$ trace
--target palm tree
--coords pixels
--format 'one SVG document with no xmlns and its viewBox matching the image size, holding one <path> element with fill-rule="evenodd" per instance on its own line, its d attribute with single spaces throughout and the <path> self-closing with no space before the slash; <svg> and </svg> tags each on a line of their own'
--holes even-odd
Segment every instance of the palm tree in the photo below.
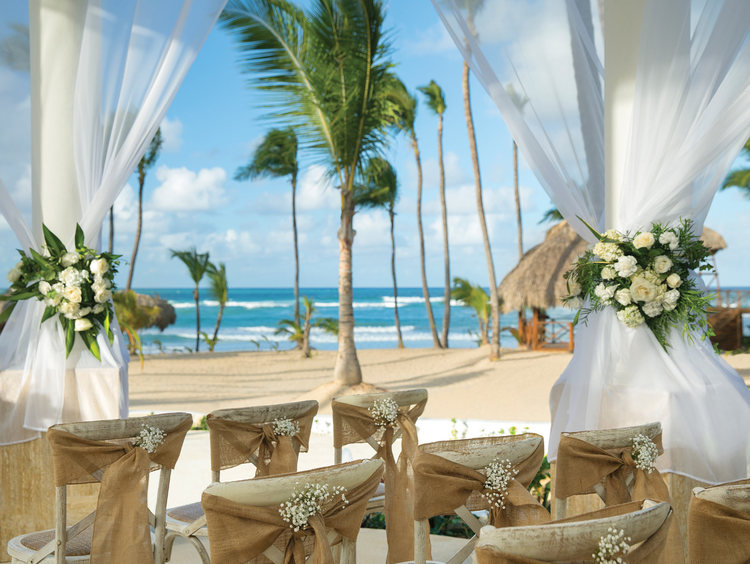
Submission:
<svg viewBox="0 0 750 564">
<path fill-rule="evenodd" d="M 480 227 L 482 232 L 485 254 L 487 264 L 489 281 L 492 327 L 492 334 L 490 344 L 490 360 L 500 359 L 500 310 L 495 271 L 488 231 L 483 202 L 481 176 L 471 104 L 469 79 L 470 71 L 468 64 L 464 61 L 462 79 L 464 106 L 475 181 L 475 190 Z M 470 33 L 475 36 L 477 35 L 474 23 L 474 17 L 483 4 L 483 0 L 466 0 L 465 5 L 467 12 L 466 20 Z"/>
<path fill-rule="evenodd" d="M 515 139 L 512 140 L 513 158 L 514 190 L 515 209 L 516 213 L 518 240 L 519 261 L 523 256 L 523 238 L 521 208 L 519 186 L 518 163 L 518 147 Z M 528 102 L 528 98 L 516 91 L 511 83 L 506 89 L 509 97 L 516 107 L 518 108 L 519 112 L 523 112 L 523 108 Z"/>
<path fill-rule="evenodd" d="M 131 288 L 142 228 L 143 208 L 143 196 L 146 173 L 155 163 L 158 157 L 163 142 L 161 132 L 159 127 L 152 139 L 146 152 L 139 162 L 137 169 L 138 173 L 139 190 L 138 195 L 138 217 L 133 250 L 130 264 L 128 277 L 126 286 L 126 290 L 130 290 Z M 113 243 L 113 239 L 114 227 L 111 207 L 110 214 L 110 247 Z"/>
<path fill-rule="evenodd" d="M 196 306 L 196 352 L 199 352 L 200 332 L 199 290 L 199 284 L 209 267 L 209 253 L 198 253 L 194 246 L 190 249 L 185 251 L 177 251 L 170 249 L 173 258 L 177 257 L 184 263 L 188 270 L 190 276 L 193 280 L 195 284 L 194 292 L 193 294 Z"/>
<path fill-rule="evenodd" d="M 255 151 L 250 162 L 246 165 L 237 169 L 233 178 L 238 181 L 263 177 L 280 177 L 289 176 L 292 190 L 292 219 L 295 265 L 294 296 L 294 318 L 299 324 L 300 318 L 299 293 L 299 263 L 298 236 L 296 216 L 296 192 L 298 172 L 298 144 L 297 137 L 292 128 L 272 129 L 268 132 Z"/>
<path fill-rule="evenodd" d="M 451 297 L 449 242 L 445 185 L 445 175 L 442 140 L 443 128 L 443 115 L 446 109 L 445 97 L 441 87 L 432 79 L 429 85 L 417 88 L 425 95 L 428 107 L 438 116 L 438 154 L 440 181 L 440 196 L 443 231 L 444 263 L 444 311 L 441 337 L 443 347 L 448 348 L 448 341 L 450 321 L 450 309 Z"/>
<path fill-rule="evenodd" d="M 212 353 L 218 340 L 218 332 L 222 319 L 224 310 L 228 300 L 228 283 L 225 263 L 221 262 L 217 266 L 209 262 L 206 274 L 209 278 L 210 282 L 212 296 L 219 302 L 219 310 L 212 339 L 205 339 L 209 345 L 209 349 Z"/>
<path fill-rule="evenodd" d="M 316 310 L 313 300 L 304 295 L 302 298 L 305 309 L 304 324 L 292 319 L 283 319 L 278 322 L 278 327 L 275 331 L 275 335 L 286 335 L 289 341 L 294 342 L 298 348 L 302 350 L 302 354 L 303 358 L 311 358 L 310 334 L 312 326 L 320 328 L 325 332 L 336 335 L 338 332 L 338 324 L 336 319 L 330 318 L 318 318 L 312 322 L 312 315 Z"/>
<path fill-rule="evenodd" d="M 398 185 L 396 172 L 388 161 L 379 157 L 372 157 L 362 172 L 362 184 L 357 197 L 357 207 L 386 208 L 388 212 L 390 220 L 391 256 L 391 267 L 393 284 L 394 306 L 394 318 L 397 335 L 397 348 L 404 348 L 398 309 L 398 292 L 396 276 L 395 255 L 395 213 L 394 209 L 398 194 Z"/>
<path fill-rule="evenodd" d="M 353 385 L 362 382 L 361 370 L 355 349 L 352 283 L 352 259 L 355 177 L 362 161 L 384 149 L 387 140 L 388 88 L 391 78 L 390 46 L 383 36 L 384 10 L 382 0 L 312 0 L 306 12 L 287 0 L 231 0 L 222 15 L 223 25 L 236 35 L 245 71 L 252 75 L 256 87 L 269 92 L 270 118 L 296 129 L 306 147 L 322 156 L 330 165 L 330 173 L 337 179 L 341 194 L 341 210 L 339 231 L 339 317 L 338 352 L 333 379 L 343 384 Z"/>
<path fill-rule="evenodd" d="M 471 284 L 468 280 L 457 277 L 453 279 L 454 285 L 451 291 L 451 298 L 465 306 L 473 309 L 478 320 L 480 340 L 480 346 L 488 343 L 488 329 L 487 324 L 490 308 L 489 297 L 481 286 Z"/>
<path fill-rule="evenodd" d="M 420 251 L 420 261 L 423 295 L 425 300 L 426 310 L 434 347 L 441 348 L 441 343 L 436 328 L 430 297 L 426 274 L 424 237 L 421 212 L 422 192 L 422 172 L 420 152 L 415 129 L 415 122 L 417 107 L 417 99 L 410 94 L 400 80 L 396 80 L 391 86 L 391 98 L 394 104 L 394 109 L 392 117 L 394 127 L 404 132 L 409 136 L 414 154 L 417 167 L 417 204 L 416 209 Z"/>
<path fill-rule="evenodd" d="M 750 168 L 746 167 L 732 170 L 726 178 L 721 188 L 723 190 L 732 187 L 736 187 L 742 190 L 742 191 L 746 197 L 750 198 Z M 741 152 L 742 157 L 750 161 L 750 138 L 745 143 L 745 144 Z"/>
</svg>

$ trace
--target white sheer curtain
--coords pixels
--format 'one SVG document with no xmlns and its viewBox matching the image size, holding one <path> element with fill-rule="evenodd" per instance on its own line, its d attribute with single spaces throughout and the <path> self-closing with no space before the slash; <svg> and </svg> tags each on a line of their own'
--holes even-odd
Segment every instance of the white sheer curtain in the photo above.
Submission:
<svg viewBox="0 0 750 564">
<path fill-rule="evenodd" d="M 102 221 L 150 142 L 196 55 L 214 24 L 226 0 L 177 0 L 143 1 L 91 0 L 87 3 L 74 91 L 72 143 L 81 209 L 78 216 L 69 218 L 70 226 L 80 223 L 86 235 L 88 246 L 99 247 Z M 33 439 L 50 425 L 69 417 L 89 418 L 127 416 L 127 353 L 120 330 L 116 328 L 114 346 L 101 334 L 98 340 L 102 358 L 101 364 L 83 346 L 77 345 L 66 363 L 64 339 L 56 319 L 39 326 L 43 310 L 42 302 L 26 301 L 18 304 L 0 337 L 0 445 Z M 28 227 L 8 191 L 0 180 L 0 210 L 24 249 L 39 248 L 42 243 Z M 95 375 L 97 370 L 119 371 L 120 389 L 109 389 Z M 45 219 L 35 216 L 33 222 L 36 227 Z M 66 380 L 74 385 L 76 389 L 66 389 Z M 109 413 L 102 413 L 102 406 L 109 406 Z M 95 374 L 87 380 L 86 373 Z"/>
<path fill-rule="evenodd" d="M 489 1 L 433 0 L 451 36 L 501 111 L 525 158 L 558 208 L 584 239 L 593 238 L 575 217 L 580 216 L 599 229 L 614 228 L 625 231 L 649 228 L 652 222 L 675 222 L 680 218 L 692 218 L 699 233 L 715 193 L 750 131 L 750 3 L 742 0 L 646 0 L 638 57 L 632 121 L 628 138 L 622 187 L 615 197 L 611 222 L 605 225 L 606 206 L 604 139 L 604 66 L 601 3 L 587 0 L 493 0 Z M 631 425 L 659 419 L 663 425 L 665 453 L 660 459 L 660 469 L 715 483 L 746 477 L 750 395 L 741 378 L 713 351 L 708 341 L 688 345 L 676 330 L 671 336 L 672 350 L 666 354 L 647 328 L 627 329 L 610 310 L 604 310 L 579 329 L 574 358 L 551 392 L 552 429 L 548 456 L 554 461 L 560 432 Z M 529 99 L 523 113 L 510 102 L 509 87 Z M 662 23 L 672 21 L 667 33 Z"/>
</svg>

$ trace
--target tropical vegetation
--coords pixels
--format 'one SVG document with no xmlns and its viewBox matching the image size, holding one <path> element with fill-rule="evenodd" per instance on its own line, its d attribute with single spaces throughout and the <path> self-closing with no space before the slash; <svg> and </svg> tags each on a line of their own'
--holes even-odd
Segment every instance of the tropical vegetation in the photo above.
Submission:
<svg viewBox="0 0 750 564">
<path fill-rule="evenodd" d="M 474 310 L 474 314 L 477 318 L 479 327 L 479 344 L 484 345 L 488 343 L 488 319 L 491 311 L 490 298 L 484 289 L 479 285 L 473 284 L 467 280 L 456 276 L 453 280 L 453 286 L 451 292 L 451 298 L 455 300 L 462 305 L 470 308 Z"/>
<path fill-rule="evenodd" d="M 330 334 L 337 335 L 338 331 L 338 321 L 334 318 L 320 318 L 313 320 L 312 315 L 316 310 L 313 300 L 304 295 L 302 298 L 305 310 L 305 314 L 302 322 L 292 319 L 283 319 L 278 322 L 278 327 L 275 331 L 275 335 L 284 335 L 300 349 L 304 358 L 311 358 L 310 332 L 313 327 L 317 327 Z"/>
<path fill-rule="evenodd" d="M 209 347 L 209 351 L 213 352 L 218 340 L 218 334 L 223 315 L 228 299 L 228 283 L 225 263 L 221 262 L 216 265 L 209 262 L 206 274 L 209 278 L 212 297 L 218 302 L 219 308 L 213 335 L 211 338 L 204 332 L 200 333 Z"/>
<path fill-rule="evenodd" d="M 198 253 L 195 247 L 189 249 L 182 251 L 170 250 L 172 258 L 178 258 L 185 265 L 188 270 L 189 274 L 195 285 L 193 294 L 196 310 L 196 340 L 195 351 L 199 353 L 200 337 L 200 323 L 199 284 L 203 277 L 209 269 L 209 253 Z"/>
<path fill-rule="evenodd" d="M 746 197 L 750 198 L 750 167 L 746 165 L 750 158 L 750 138 L 745 143 L 741 152 L 741 156 L 746 160 L 745 166 L 734 169 L 729 173 L 722 185 L 721 190 L 726 189 L 731 187 L 735 187 L 741 190 Z"/>
</svg>

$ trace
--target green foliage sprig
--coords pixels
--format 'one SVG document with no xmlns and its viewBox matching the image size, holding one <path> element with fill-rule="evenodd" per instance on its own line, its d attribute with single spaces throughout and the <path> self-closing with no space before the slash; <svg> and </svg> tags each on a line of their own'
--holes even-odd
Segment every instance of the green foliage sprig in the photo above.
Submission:
<svg viewBox="0 0 750 564">
<path fill-rule="evenodd" d="M 40 252 L 30 248 L 28 256 L 23 250 L 18 250 L 21 259 L 8 274 L 8 279 L 11 284 L 10 295 L 0 298 L 13 302 L 34 298 L 44 302 L 46 306 L 42 318 L 42 323 L 53 317 L 57 316 L 65 335 L 66 357 L 70 354 L 78 334 L 92 355 L 101 361 L 100 349 L 95 339 L 100 331 L 104 331 L 112 345 L 114 337 L 110 325 L 114 315 L 111 299 L 120 255 L 97 251 L 86 246 L 84 234 L 80 226 L 76 225 L 74 250 L 69 250 L 53 232 L 43 225 L 44 244 Z"/>
<path fill-rule="evenodd" d="M 696 286 L 690 271 L 707 271 L 713 268 L 706 260 L 712 253 L 693 232 L 693 221 L 684 218 L 676 228 L 655 222 L 650 230 L 636 232 L 633 236 L 612 230 L 600 233 L 584 222 L 598 240 L 594 247 L 587 250 L 564 276 L 567 282 L 568 295 L 562 299 L 565 304 L 578 311 L 573 323 L 586 322 L 589 313 L 609 307 L 616 308 L 618 319 L 632 329 L 646 323 L 665 351 L 669 349 L 668 335 L 672 328 L 680 328 L 684 338 L 693 343 L 695 333 L 703 339 L 714 334 L 707 322 L 706 312 L 714 296 L 703 294 Z"/>
</svg>

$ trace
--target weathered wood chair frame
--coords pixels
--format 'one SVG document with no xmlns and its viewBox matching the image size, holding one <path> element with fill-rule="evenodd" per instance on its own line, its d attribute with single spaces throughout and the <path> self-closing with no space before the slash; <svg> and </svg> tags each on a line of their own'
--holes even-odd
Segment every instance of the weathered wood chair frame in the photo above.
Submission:
<svg viewBox="0 0 750 564">
<path fill-rule="evenodd" d="M 302 481 L 308 482 L 323 482 L 333 487 L 342 486 L 348 490 L 355 488 L 372 476 L 375 471 L 384 464 L 382 460 L 369 459 L 355 464 L 335 466 L 279 476 L 267 476 L 254 479 L 229 482 L 214 483 L 206 488 L 205 493 L 225 498 L 237 503 L 262 507 L 279 505 L 287 501 L 296 485 Z M 328 531 L 328 540 L 331 546 L 340 542 L 339 564 L 356 564 L 356 541 L 342 536 L 334 531 Z M 264 551 L 263 555 L 275 564 L 284 564 L 284 553 L 277 547 L 273 545 Z"/>
<path fill-rule="evenodd" d="M 671 508 L 668 503 L 645 500 L 641 510 L 611 517 L 564 523 L 553 523 L 540 525 L 500 528 L 485 526 L 480 532 L 477 547 L 491 547 L 503 553 L 549 562 L 590 560 L 593 554 L 597 552 L 600 539 L 607 534 L 610 527 L 624 531 L 626 536 L 631 537 L 631 547 L 647 539 L 659 529 L 670 514 Z"/>
<path fill-rule="evenodd" d="M 642 434 L 652 439 L 662 432 L 661 422 L 652 422 L 643 425 L 610 429 L 582 431 L 578 432 L 563 432 L 562 435 L 576 438 L 589 443 L 604 450 L 611 450 L 631 446 L 633 437 L 638 434 Z M 558 520 L 566 517 L 567 509 L 567 499 L 560 498 L 555 495 L 555 504 L 554 519 Z M 601 482 L 593 486 L 592 491 L 585 493 L 595 493 L 606 503 L 604 486 Z M 632 496 L 633 480 L 632 473 L 626 480 L 625 485 Z M 659 454 L 664 452 L 660 449 Z"/>
<path fill-rule="evenodd" d="M 213 411 L 210 415 L 214 418 L 223 419 L 250 425 L 260 425 L 272 422 L 280 418 L 286 418 L 295 419 L 314 410 L 317 414 L 318 402 L 314 400 L 303 401 L 272 405 L 222 409 Z M 187 539 L 198 553 L 202 563 L 210 564 L 210 557 L 203 544 L 198 537 L 207 537 L 206 520 L 202 510 L 200 515 L 190 522 L 183 521 L 169 515 L 173 512 L 188 509 L 200 503 L 172 508 L 167 511 L 166 522 L 168 533 L 166 538 L 167 558 L 170 559 L 174 542 L 178 536 Z M 258 464 L 257 452 L 251 454 L 246 462 L 257 468 Z M 211 482 L 221 482 L 220 477 L 221 470 L 211 470 Z M 293 446 L 297 455 L 304 450 L 299 441 L 293 440 Z M 209 437 L 212 444 L 218 440 L 217 432 L 209 429 Z M 240 463 L 234 466 L 239 466 L 245 463 Z"/>
<path fill-rule="evenodd" d="M 345 403 L 359 407 L 370 407 L 375 400 L 391 397 L 400 407 L 411 406 L 427 399 L 429 392 L 425 389 L 414 389 L 404 391 L 384 392 L 350 395 L 333 398 L 336 402 Z M 382 483 L 367 506 L 366 514 L 384 511 L 385 503 L 385 490 Z M 367 443 L 377 452 L 372 458 L 376 458 L 380 445 L 376 438 L 377 432 L 369 437 L 352 442 L 347 444 Z M 332 416 L 334 423 L 334 445 L 336 441 L 338 427 L 335 422 L 339 417 L 335 406 L 332 402 Z M 342 447 L 334 447 L 334 464 L 342 464 Z M 394 436 L 394 441 L 402 435 L 400 427 L 395 429 Z"/>
<path fill-rule="evenodd" d="M 750 484 L 722 484 L 717 486 L 705 487 L 695 487 L 692 491 L 694 497 L 705 499 L 718 504 L 723 505 L 735 510 L 750 514 Z"/>
<path fill-rule="evenodd" d="M 522 434 L 516 435 L 445 441 L 420 445 L 418 451 L 436 455 L 475 470 L 482 470 L 495 459 L 508 460 L 515 465 L 525 460 L 537 449 L 543 438 L 537 435 Z M 482 524 L 471 510 L 487 507 L 479 493 L 473 493 L 464 505 L 454 509 L 454 513 L 460 517 L 475 534 L 463 547 L 450 558 L 446 564 L 459 564 L 469 557 L 477 541 Z M 427 542 L 429 531 L 428 519 L 414 521 L 414 564 L 425 564 L 427 560 Z"/>
<path fill-rule="evenodd" d="M 68 541 L 83 533 L 93 526 L 96 511 L 92 512 L 70 527 L 67 527 L 67 485 L 56 486 L 55 507 L 55 523 L 54 538 L 42 547 L 35 551 L 22 544 L 22 539 L 29 535 L 21 535 L 10 540 L 7 549 L 12 558 L 12 564 L 35 564 L 39 562 L 51 562 L 50 556 L 54 554 L 56 564 L 89 562 L 89 555 L 66 557 L 66 545 Z M 85 439 L 100 441 L 122 442 L 137 437 L 143 425 L 149 425 L 159 428 L 167 434 L 188 419 L 193 420 L 189 413 L 168 413 L 135 418 L 59 424 L 50 428 L 65 431 Z M 171 474 L 171 469 L 151 463 L 150 471 L 160 470 L 159 481 L 155 512 L 149 511 L 150 524 L 153 528 L 154 564 L 161 564 L 165 562 L 166 511 L 167 499 Z M 100 469 L 93 476 L 100 481 L 104 471 Z"/>
</svg>

